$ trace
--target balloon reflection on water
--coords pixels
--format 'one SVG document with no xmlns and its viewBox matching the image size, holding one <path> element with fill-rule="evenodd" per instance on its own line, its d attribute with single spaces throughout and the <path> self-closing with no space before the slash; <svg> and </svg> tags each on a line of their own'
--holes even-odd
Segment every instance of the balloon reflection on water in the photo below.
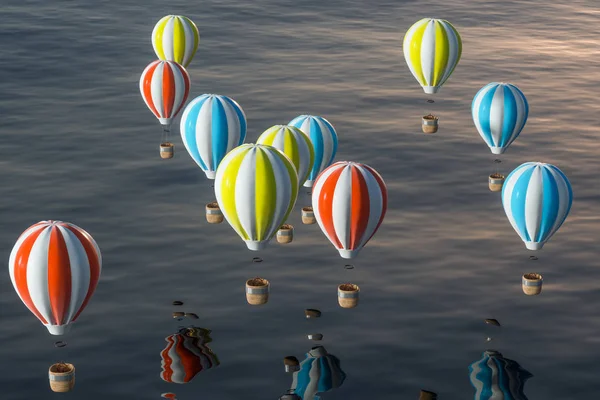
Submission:
<svg viewBox="0 0 600 400">
<path fill-rule="evenodd" d="M 217 357 L 207 345 L 213 340 L 210 336 L 211 331 L 207 329 L 193 326 L 179 329 L 178 333 L 169 336 L 165 338 L 167 345 L 161 352 L 161 365 L 162 371 L 160 375 L 163 380 L 170 383 L 179 383 L 181 384 L 190 382 L 199 372 L 218 366 L 220 363 Z"/>
<path fill-rule="evenodd" d="M 314 346 L 306 355 L 306 359 L 300 363 L 300 370 L 293 373 L 292 391 L 303 400 L 318 400 L 317 393 L 322 393 L 341 387 L 347 375 L 342 371 L 339 360 L 336 356 L 329 354 L 323 346 Z"/>
<path fill-rule="evenodd" d="M 528 400 L 524 392 L 524 385 L 527 379 L 534 377 L 531 373 L 522 368 L 516 361 L 505 358 L 498 351 L 492 350 L 488 350 L 483 353 L 483 357 L 469 366 L 470 382 L 476 391 L 474 400 L 491 400 L 495 399 L 510 400 Z"/>
</svg>

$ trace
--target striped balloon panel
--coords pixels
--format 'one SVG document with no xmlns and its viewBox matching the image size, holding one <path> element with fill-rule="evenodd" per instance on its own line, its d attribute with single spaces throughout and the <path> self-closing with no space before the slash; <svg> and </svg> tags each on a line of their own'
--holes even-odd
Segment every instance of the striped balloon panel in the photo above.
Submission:
<svg viewBox="0 0 600 400">
<path fill-rule="evenodd" d="M 296 171 L 289 158 L 278 150 L 271 146 L 256 144 L 244 144 L 229 152 L 218 167 L 215 182 L 215 193 L 217 201 L 226 220 L 244 241 L 260 242 L 271 239 L 288 216 L 295 205 L 298 192 L 298 180 Z"/>
<path fill-rule="evenodd" d="M 210 94 L 203 94 L 190 102 L 184 110 L 180 123 L 180 133 L 184 144 L 190 155 L 203 171 L 208 172 L 214 179 L 214 173 L 225 155 L 230 151 L 243 143 L 246 137 L 247 126 L 246 117 L 242 109 L 237 102 L 226 96 Z"/>
<path fill-rule="evenodd" d="M 469 366 L 470 382 L 476 391 L 474 400 L 526 400 L 528 399 L 524 392 L 524 386 L 527 380 L 533 376 L 533 375 L 524 369 L 515 361 L 503 357 L 500 353 L 493 351 L 485 351 L 482 360 L 477 361 Z"/>
<path fill-rule="evenodd" d="M 508 219 L 515 230 L 528 247 L 536 243 L 541 247 L 561 226 L 570 212 L 573 196 L 571 185 L 568 179 L 561 170 L 550 164 L 534 162 L 529 162 L 521 165 L 509 174 L 505 181 L 502 191 L 502 203 Z"/>
<path fill-rule="evenodd" d="M 319 116 L 301 115 L 290 121 L 288 125 L 294 126 L 298 128 L 308 135 L 312 143 L 314 151 L 314 162 L 304 186 L 307 187 L 312 187 L 314 181 L 323 170 L 332 164 L 337 151 L 338 143 L 338 139 L 337 134 L 331 123 L 324 118 Z"/>
<path fill-rule="evenodd" d="M 410 71 L 427 93 L 436 93 L 451 75 L 459 61 L 462 53 L 462 42 L 459 34 L 452 24 L 445 20 L 439 19 L 424 18 L 417 22 L 409 28 L 404 38 L 403 47 L 404 56 Z"/>
<path fill-rule="evenodd" d="M 37 318 L 46 326 L 63 326 L 75 321 L 91 299 L 99 280 L 102 262 L 100 250 L 97 244 L 89 234 L 78 226 L 60 221 L 42 221 L 26 229 L 18 239 L 11 252 L 9 260 L 9 271 L 11 280 L 16 291 L 22 301 Z"/>
<path fill-rule="evenodd" d="M 177 115 L 183 107 L 187 99 L 190 89 L 190 81 L 187 71 L 180 65 L 171 61 L 162 61 L 158 60 L 149 64 L 142 73 L 140 80 L 140 92 L 147 106 L 158 119 L 162 125 L 170 125 L 172 121 Z"/>
<path fill-rule="evenodd" d="M 189 65 L 193 58 L 197 50 L 199 42 L 199 32 L 195 23 L 185 16 L 180 16 L 170 15 L 162 18 L 154 27 L 151 38 L 154 50 L 158 58 L 165 61 L 173 61 L 185 67 Z"/>
<path fill-rule="evenodd" d="M 217 357 L 208 346 L 202 344 L 200 339 L 196 338 L 192 338 L 181 334 L 175 334 L 165 338 L 167 345 L 161 353 L 161 379 L 167 382 L 181 384 L 190 382 L 199 372 L 219 365 L 220 363 Z"/>
<path fill-rule="evenodd" d="M 261 144 L 270 145 L 283 152 L 293 163 L 299 176 L 299 186 L 304 184 L 314 163 L 314 151 L 312 143 L 309 137 L 302 131 L 294 126 L 276 125 L 264 131 L 258 139 L 257 143 Z"/>
<path fill-rule="evenodd" d="M 323 393 L 340 387 L 346 378 L 346 374 L 341 369 L 340 361 L 336 356 L 329 354 L 319 357 L 315 357 L 308 353 L 306 358 L 300 365 L 300 370 L 294 372 L 292 385 L 291 389 L 304 400 L 312 400 L 318 398 L 316 393 Z"/>
<path fill-rule="evenodd" d="M 387 208 L 387 188 L 381 176 L 372 168 L 363 164 L 343 161 L 335 163 L 322 172 L 316 180 L 312 194 L 312 203 L 315 217 L 324 234 L 338 250 L 352 250 L 359 251 L 373 236 L 383 221 Z"/>
<path fill-rule="evenodd" d="M 480 89 L 473 99 L 472 106 L 472 115 L 474 123 L 479 133 L 485 142 L 490 148 L 494 154 L 502 154 L 507 147 L 519 136 L 526 123 L 529 111 L 529 107 L 526 99 L 523 93 L 515 86 L 511 84 L 499 83 L 494 82 L 487 85 Z"/>
</svg>

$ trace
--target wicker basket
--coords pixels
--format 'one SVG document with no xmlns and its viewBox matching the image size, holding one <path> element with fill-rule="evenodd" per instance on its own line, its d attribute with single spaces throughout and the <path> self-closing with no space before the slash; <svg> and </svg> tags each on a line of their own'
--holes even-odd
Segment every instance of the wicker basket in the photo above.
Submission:
<svg viewBox="0 0 600 400">
<path fill-rule="evenodd" d="M 342 284 L 338 286 L 338 301 L 339 305 L 343 308 L 355 308 L 358 304 L 360 288 L 357 285 L 348 283 L 349 284 Z"/>
<path fill-rule="evenodd" d="M 171 142 L 160 143 L 160 155 L 162 159 L 168 159 L 173 158 L 174 154 L 174 146 Z"/>
<path fill-rule="evenodd" d="M 522 286 L 523 292 L 527 295 L 538 295 L 542 290 L 543 279 L 541 274 L 535 273 L 525 273 L 522 278 Z"/>
<path fill-rule="evenodd" d="M 504 175 L 494 173 L 489 176 L 489 187 L 490 191 L 494 192 L 498 192 L 502 191 L 502 189 L 505 179 Z"/>
<path fill-rule="evenodd" d="M 75 368 L 73 364 L 67 363 L 57 363 L 52 365 L 49 369 L 49 377 L 50 387 L 52 391 L 61 393 L 68 392 L 74 387 L 75 381 Z"/>
<path fill-rule="evenodd" d="M 293 239 L 294 230 L 293 226 L 288 224 L 283 224 L 277 232 L 277 242 L 282 244 L 291 243 Z"/>
<path fill-rule="evenodd" d="M 316 223 L 316 219 L 314 215 L 313 207 L 303 207 L 302 210 L 302 220 L 303 224 L 314 224 Z"/>
<path fill-rule="evenodd" d="M 257 278 L 249 279 L 246 283 L 246 297 L 249 304 L 254 305 L 261 305 L 267 303 L 269 295 L 270 284 L 269 281 L 263 278 L 255 277 Z"/>
<path fill-rule="evenodd" d="M 217 202 L 211 202 L 206 205 L 206 217 L 207 221 L 211 224 L 218 224 L 223 222 L 224 218 L 224 217 Z"/>
<path fill-rule="evenodd" d="M 422 131 L 427 134 L 431 134 L 437 132 L 438 128 L 438 124 L 439 118 L 433 115 L 429 114 L 422 118 Z"/>
</svg>

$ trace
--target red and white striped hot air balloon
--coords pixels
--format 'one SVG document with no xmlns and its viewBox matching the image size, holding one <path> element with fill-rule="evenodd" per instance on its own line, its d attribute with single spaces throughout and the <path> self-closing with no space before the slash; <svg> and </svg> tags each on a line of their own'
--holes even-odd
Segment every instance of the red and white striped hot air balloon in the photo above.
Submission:
<svg viewBox="0 0 600 400">
<path fill-rule="evenodd" d="M 149 64 L 143 72 L 140 78 L 140 92 L 147 106 L 158 119 L 161 124 L 165 126 L 170 126 L 172 121 L 184 106 L 190 91 L 190 79 L 186 70 L 180 65 L 172 61 L 166 61 L 158 60 Z"/>
<path fill-rule="evenodd" d="M 101 254 L 97 243 L 87 232 L 75 225 L 60 221 L 41 221 L 25 230 L 12 249 L 9 260 L 9 271 L 11 280 L 18 295 L 31 312 L 40 320 L 52 335 L 62 335 L 69 330 L 72 322 L 76 321 L 95 291 L 101 272 Z"/>
<path fill-rule="evenodd" d="M 342 258 L 355 258 L 363 247 L 372 237 L 381 225 L 387 209 L 387 188 L 381 176 L 372 168 L 367 165 L 353 162 L 342 161 L 333 164 L 324 170 L 316 179 L 312 193 L 312 201 L 315 218 L 325 235 L 338 250 Z"/>
</svg>

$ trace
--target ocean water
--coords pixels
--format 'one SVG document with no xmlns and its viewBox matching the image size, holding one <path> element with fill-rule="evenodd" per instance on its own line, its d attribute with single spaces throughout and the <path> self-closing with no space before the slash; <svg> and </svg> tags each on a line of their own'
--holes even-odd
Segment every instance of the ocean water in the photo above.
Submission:
<svg viewBox="0 0 600 400">
<path fill-rule="evenodd" d="M 275 1 L 51 1 L 3 0 L 0 16 L 0 109 L 3 143 L 0 149 L 0 259 L 6 260 L 20 232 L 39 220 L 58 219 L 78 224 L 94 236 L 103 253 L 103 273 L 94 297 L 68 336 L 53 338 L 21 302 L 12 287 L 7 270 L 0 278 L 0 356 L 4 361 L 0 381 L 4 400 L 59 398 L 49 390 L 47 368 L 56 361 L 70 361 L 78 369 L 75 387 L 65 399 L 157 399 L 165 392 L 175 392 L 178 399 L 276 399 L 291 387 L 292 377 L 283 370 L 283 356 L 294 355 L 302 360 L 313 344 L 305 335 L 322 332 L 325 349 L 339 358 L 347 378 L 341 386 L 321 395 L 323 400 L 372 398 L 418 399 L 420 388 L 437 392 L 440 399 L 473 399 L 468 367 L 488 349 L 496 349 L 532 374 L 523 391 L 529 399 L 592 399 L 600 388 L 596 358 L 599 349 L 600 253 L 597 247 L 599 224 L 597 102 L 600 5 L 593 1 L 490 1 L 486 0 L 406 1 L 377 0 Z M 297 231 L 292 245 L 273 244 L 259 255 L 249 251 L 228 224 L 208 225 L 203 206 L 215 198 L 210 183 L 185 151 L 175 125 L 175 158 L 164 161 L 158 157 L 161 128 L 139 95 L 138 79 L 145 66 L 156 58 L 149 38 L 155 23 L 165 14 L 183 14 L 194 20 L 200 30 L 200 48 L 188 70 L 192 80 L 191 99 L 203 93 L 226 94 L 240 103 L 248 118 L 248 143 L 269 127 L 308 112 L 326 117 L 336 128 L 341 143 L 336 159 L 363 162 L 378 170 L 389 187 L 389 209 L 382 227 L 349 269 L 316 225 L 301 225 L 299 208 L 310 204 L 309 195 L 302 191 L 290 221 Z M 504 215 L 499 194 L 488 191 L 487 176 L 494 171 L 493 156 L 473 126 L 470 111 L 471 100 L 480 87 L 495 80 L 515 83 L 529 99 L 530 117 L 521 135 L 501 158 L 500 171 L 506 174 L 525 161 L 554 163 L 571 179 L 575 203 L 565 223 L 534 261 Z M 402 40 L 407 28 L 423 17 L 447 18 L 461 32 L 464 53 L 458 67 L 430 105 L 403 60 Z M 188 384 L 166 383 L 160 377 L 165 338 L 190 324 L 211 330 L 211 347 L 221 365 L 201 372 Z M 243 283 L 256 275 L 271 281 L 270 302 L 258 308 L 246 304 Z M 337 306 L 336 286 L 349 281 L 361 287 L 360 306 L 349 310 Z M 525 296 L 521 290 L 521 275 L 532 270 L 545 276 L 540 296 Z M 420 133 L 420 118 L 429 111 L 440 117 L 440 131 L 433 136 Z M 198 314 L 199 320 L 176 321 L 170 313 L 181 310 Z M 321 319 L 305 320 L 303 309 L 316 308 L 323 312 Z M 485 325 L 484 318 L 498 318 L 502 327 Z M 65 348 L 54 348 L 55 339 L 68 342 Z M 186 303 L 175 310 L 173 299 Z"/>
</svg>

